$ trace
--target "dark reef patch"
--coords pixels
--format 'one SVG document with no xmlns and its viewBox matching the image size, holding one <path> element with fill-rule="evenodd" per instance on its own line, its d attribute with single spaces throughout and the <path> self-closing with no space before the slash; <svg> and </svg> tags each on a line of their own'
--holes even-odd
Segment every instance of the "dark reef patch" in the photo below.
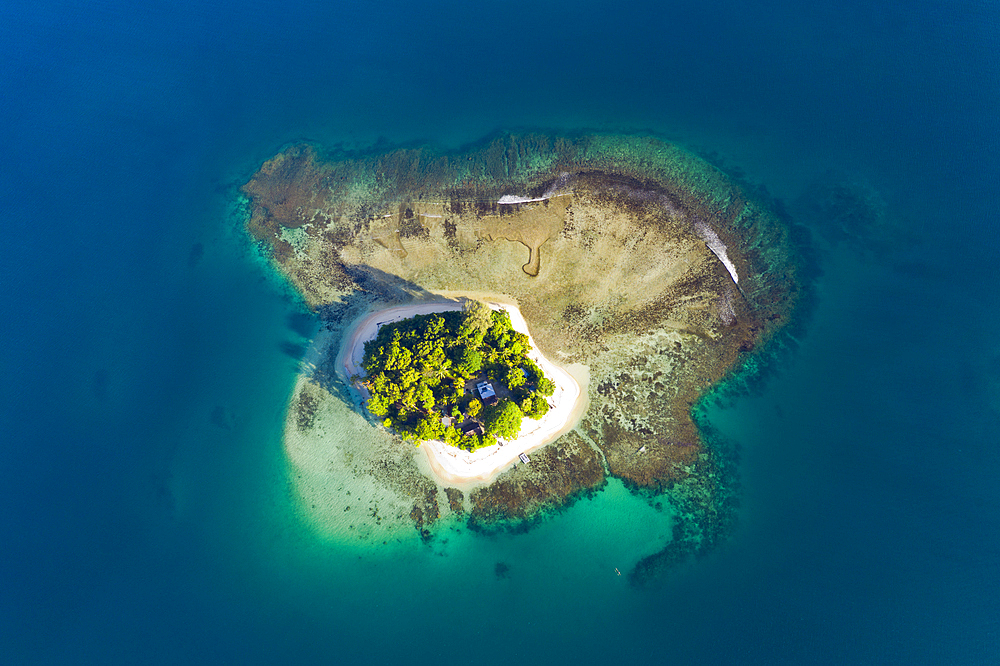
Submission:
<svg viewBox="0 0 1000 666">
<path fill-rule="evenodd" d="M 519 464 L 499 476 L 493 483 L 472 491 L 469 498 L 472 506 L 468 520 L 469 527 L 481 532 L 524 531 L 546 511 L 565 509 L 580 497 L 598 491 L 606 482 L 604 468 L 599 454 L 575 432 L 570 432 L 551 444 L 532 453 L 530 465 Z"/>
<path fill-rule="evenodd" d="M 449 507 L 453 514 L 460 515 L 464 514 L 464 496 L 461 490 L 454 488 L 445 488 L 445 492 L 449 503 Z"/>
</svg>

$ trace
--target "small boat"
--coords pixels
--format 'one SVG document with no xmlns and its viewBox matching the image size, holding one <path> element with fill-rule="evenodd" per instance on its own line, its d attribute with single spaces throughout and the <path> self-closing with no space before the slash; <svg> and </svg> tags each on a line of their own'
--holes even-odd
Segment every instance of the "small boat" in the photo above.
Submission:
<svg viewBox="0 0 1000 666">
<path fill-rule="evenodd" d="M 520 460 L 524 463 L 528 463 L 529 459 L 526 453 L 521 452 L 519 455 Z"/>
</svg>

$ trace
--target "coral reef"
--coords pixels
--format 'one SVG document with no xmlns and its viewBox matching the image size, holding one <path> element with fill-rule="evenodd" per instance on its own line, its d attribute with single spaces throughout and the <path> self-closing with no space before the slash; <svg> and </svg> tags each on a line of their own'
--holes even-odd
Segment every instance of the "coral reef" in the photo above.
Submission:
<svg viewBox="0 0 1000 666">
<path fill-rule="evenodd" d="M 679 514 L 674 540 L 632 575 L 636 582 L 661 563 L 699 551 L 725 534 L 734 519 L 735 467 L 722 449 L 710 447 L 692 412 L 702 396 L 749 358 L 787 322 L 800 295 L 796 252 L 786 225 L 714 167 L 678 147 L 648 136 L 502 134 L 455 153 L 424 147 L 358 154 L 325 152 L 313 145 L 293 145 L 265 163 L 242 189 L 251 202 L 247 230 L 337 337 L 353 317 L 369 308 L 420 300 L 431 294 L 461 291 L 503 295 L 517 302 L 541 351 L 555 362 L 583 364 L 589 369 L 589 408 L 576 429 L 533 454 L 530 465 L 519 465 L 467 494 L 421 481 L 411 456 L 395 454 L 387 444 L 376 475 L 412 502 L 411 520 L 428 539 L 441 517 L 460 516 L 478 531 L 528 524 L 543 512 L 558 509 L 601 486 L 610 474 L 654 502 L 666 499 Z M 329 371 L 305 396 L 293 396 L 288 417 L 300 432 L 315 427 L 316 399 L 350 400 Z"/>
</svg>

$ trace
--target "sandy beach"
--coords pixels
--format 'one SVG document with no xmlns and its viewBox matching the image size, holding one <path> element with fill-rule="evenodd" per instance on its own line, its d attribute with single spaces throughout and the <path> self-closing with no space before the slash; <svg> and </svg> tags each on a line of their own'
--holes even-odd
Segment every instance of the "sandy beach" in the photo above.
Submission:
<svg viewBox="0 0 1000 666">
<path fill-rule="evenodd" d="M 528 355 L 556 385 L 554 395 L 548 398 L 551 408 L 541 420 L 524 419 L 520 436 L 516 439 L 484 448 L 471 453 L 448 445 L 440 441 L 427 441 L 419 447 L 426 455 L 432 472 L 442 482 L 448 484 L 465 484 L 487 481 L 508 466 L 517 462 L 520 453 L 527 453 L 552 441 L 575 425 L 586 407 L 586 397 L 577 379 L 568 371 L 553 364 L 540 353 L 518 308 L 510 303 L 500 303 L 485 299 L 491 308 L 507 310 L 514 329 L 528 335 L 532 349 Z M 372 312 L 360 318 L 346 333 L 337 361 L 338 372 L 342 372 L 347 383 L 367 399 L 365 389 L 351 382 L 351 378 L 365 375 L 363 368 L 364 343 L 376 337 L 380 326 L 422 314 L 462 309 L 466 299 L 459 297 L 393 307 Z"/>
</svg>

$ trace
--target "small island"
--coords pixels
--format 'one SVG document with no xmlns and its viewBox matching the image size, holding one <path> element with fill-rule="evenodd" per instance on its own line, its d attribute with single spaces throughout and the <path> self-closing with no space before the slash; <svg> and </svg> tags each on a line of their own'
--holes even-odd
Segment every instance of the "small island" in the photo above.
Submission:
<svg viewBox="0 0 1000 666">
<path fill-rule="evenodd" d="M 344 377 L 357 390 L 372 418 L 405 440 L 413 441 L 426 453 L 433 476 L 451 485 L 488 481 L 513 462 L 528 460 L 526 453 L 551 442 L 576 424 L 587 404 L 585 393 L 571 373 L 551 363 L 539 352 L 516 305 L 484 302 L 478 299 L 439 300 L 371 312 L 356 323 L 351 334 L 346 336 L 339 365 Z"/>
<path fill-rule="evenodd" d="M 384 426 L 419 444 L 428 440 L 438 440 L 470 452 L 518 437 L 524 417 L 540 420 L 551 409 L 547 399 L 554 394 L 555 384 L 527 354 L 531 348 L 528 336 L 513 329 L 509 314 L 503 310 L 493 310 L 483 302 L 472 299 L 463 310 L 422 315 L 380 327 L 377 337 L 364 344 L 365 387 L 369 393 L 367 406 L 372 415 L 383 419 Z"/>
<path fill-rule="evenodd" d="M 351 543 L 385 543 L 413 527 L 424 540 L 459 521 L 476 530 L 520 529 L 601 490 L 613 479 L 663 513 L 670 540 L 633 566 L 632 579 L 639 582 L 689 555 L 705 553 L 726 538 L 736 523 L 740 487 L 735 453 L 711 427 L 706 407 L 749 387 L 795 340 L 785 337 L 803 294 L 799 238 L 763 191 L 748 190 L 708 162 L 681 147 L 641 134 L 501 133 L 457 150 L 418 145 L 357 150 L 313 144 L 291 144 L 262 164 L 242 188 L 246 230 L 261 252 L 323 324 L 289 400 L 283 439 L 290 481 L 305 519 L 325 535 Z M 468 300 L 485 301 L 486 307 L 476 325 L 466 311 Z M 529 464 L 516 464 L 521 453 L 531 454 Z"/>
</svg>

